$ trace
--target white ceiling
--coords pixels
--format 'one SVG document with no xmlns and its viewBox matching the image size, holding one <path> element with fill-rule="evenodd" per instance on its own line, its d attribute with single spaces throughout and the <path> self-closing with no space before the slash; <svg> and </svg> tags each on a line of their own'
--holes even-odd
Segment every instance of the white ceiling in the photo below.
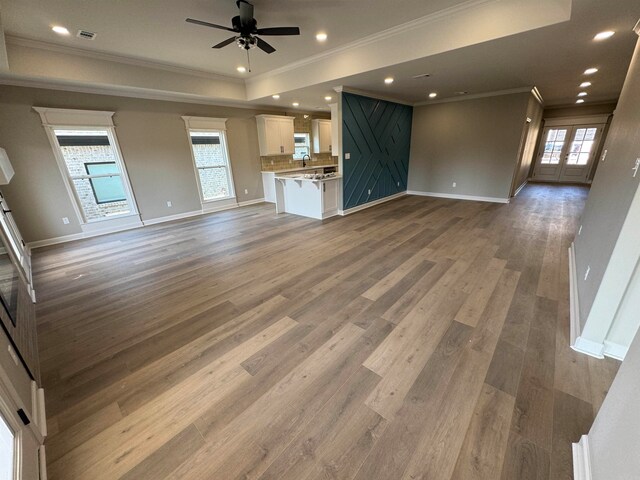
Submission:
<svg viewBox="0 0 640 480">
<path fill-rule="evenodd" d="M 94 0 L 2 0 L 2 20 L 7 34 L 63 45 L 84 48 L 232 76 L 242 76 L 235 70 L 238 65 L 246 65 L 246 52 L 233 45 L 214 51 L 211 46 L 230 37 L 232 33 L 186 23 L 185 18 L 189 17 L 231 27 L 231 18 L 239 13 L 234 0 L 125 0 L 116 1 Z M 278 50 L 270 55 L 257 50 L 251 50 L 252 74 L 258 74 L 348 43 L 363 37 L 468 1 L 464 0 L 404 0 L 400 1 L 380 0 L 252 0 L 259 27 L 282 26 L 300 26 L 300 37 L 263 37 Z M 76 38 L 75 34 L 80 28 L 97 33 L 95 40 L 90 41 Z M 63 25 L 74 34 L 69 37 L 63 37 L 51 31 L 52 25 Z M 328 40 L 321 44 L 315 40 L 315 33 L 323 31 L 329 35 Z"/>
<path fill-rule="evenodd" d="M 154 0 L 105 1 L 93 0 L 2 0 L 2 25 L 7 35 L 220 74 L 258 80 L 269 86 L 273 71 L 324 53 L 337 60 L 333 70 L 341 72 L 336 50 L 372 34 L 446 9 L 469 8 L 484 2 L 473 0 L 253 0 L 259 26 L 301 26 L 301 37 L 271 37 L 267 39 L 279 50 L 271 55 L 252 50 L 252 74 L 237 74 L 236 67 L 245 63 L 244 51 L 232 45 L 221 50 L 211 50 L 211 45 L 227 38 L 227 32 L 188 24 L 183 19 L 191 17 L 226 25 L 237 12 L 234 0 Z M 274 92 L 282 96 L 277 102 L 269 96 L 252 99 L 251 104 L 287 107 L 298 100 L 301 109 L 326 108 L 325 95 L 335 96 L 333 88 L 340 85 L 412 103 L 426 101 L 428 92 L 438 92 L 438 100 L 454 97 L 456 91 L 466 91 L 473 95 L 537 85 L 548 106 L 575 103 L 579 83 L 587 79 L 582 73 L 587 67 L 596 66 L 601 70 L 592 77 L 587 103 L 616 99 L 620 92 L 637 37 L 631 30 L 640 16 L 640 0 L 573 0 L 570 20 L 481 43 L 399 63 L 393 52 L 384 59 L 388 66 L 348 76 L 333 75 L 331 81 L 307 81 L 304 88 L 277 90 L 278 82 L 273 80 Z M 98 33 L 94 41 L 59 36 L 49 29 L 56 24 L 65 26 L 74 33 L 80 28 Z M 616 36 L 604 42 L 593 42 L 593 36 L 601 30 L 616 30 Z M 319 44 L 314 37 L 322 29 L 330 38 L 325 44 Z M 488 31 L 499 29 L 498 21 L 491 17 L 494 22 L 478 26 Z M 392 86 L 385 86 L 382 80 L 389 75 L 396 79 Z M 411 77 L 430 72 L 431 78 L 416 80 Z M 429 38 L 429 24 L 425 24 L 424 39 Z M 296 70 L 292 69 L 285 75 L 296 76 Z M 419 46 L 407 43 L 407 49 Z"/>
</svg>

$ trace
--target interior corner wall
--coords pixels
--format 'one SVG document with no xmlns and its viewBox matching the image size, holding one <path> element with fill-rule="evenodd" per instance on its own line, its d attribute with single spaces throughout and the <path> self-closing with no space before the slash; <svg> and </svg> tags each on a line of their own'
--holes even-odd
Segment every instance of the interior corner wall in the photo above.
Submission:
<svg viewBox="0 0 640 480">
<path fill-rule="evenodd" d="M 407 190 L 408 173 L 412 124 L 412 107 L 405 105 L 354 94 L 343 92 L 342 96 L 343 210 L 345 210 L 393 195 Z"/>
<path fill-rule="evenodd" d="M 512 195 L 521 187 L 526 183 L 529 178 L 534 159 L 542 124 L 543 116 L 543 107 L 537 98 L 531 93 L 528 103 L 526 117 L 530 119 L 524 138 L 524 144 L 522 148 L 522 154 L 514 178 L 513 188 L 511 194 Z"/>
<path fill-rule="evenodd" d="M 577 298 L 580 315 L 580 337 L 601 344 L 606 336 L 640 255 L 640 189 L 640 173 L 633 177 L 633 169 L 640 154 L 640 58 L 640 42 L 638 42 L 604 147 L 608 151 L 605 160 L 601 161 L 593 181 L 581 220 L 582 230 L 574 241 L 577 283 Z"/>
<path fill-rule="evenodd" d="M 81 229 L 76 217 L 50 144 L 38 113 L 32 110 L 33 106 L 115 111 L 114 120 L 117 135 L 138 207 L 143 221 L 201 210 L 201 207 L 189 143 L 182 115 L 188 115 L 227 118 L 227 138 L 237 200 L 241 202 L 263 198 L 259 153 L 255 115 L 267 112 L 248 109 L 153 100 L 21 87 L 0 86 L 0 146 L 5 148 L 15 170 L 15 175 L 10 184 L 0 188 L 8 201 L 23 236 L 27 242 L 49 239 L 80 233 Z M 64 225 L 61 217 L 69 217 L 70 224 Z M 172 201 L 172 207 L 167 207 L 167 201 Z"/>
<path fill-rule="evenodd" d="M 517 164 L 530 96 L 529 92 L 518 93 L 441 103 L 416 107 L 414 109 L 409 170 L 409 191 L 443 195 L 482 197 L 498 200 L 508 200 Z"/>
</svg>

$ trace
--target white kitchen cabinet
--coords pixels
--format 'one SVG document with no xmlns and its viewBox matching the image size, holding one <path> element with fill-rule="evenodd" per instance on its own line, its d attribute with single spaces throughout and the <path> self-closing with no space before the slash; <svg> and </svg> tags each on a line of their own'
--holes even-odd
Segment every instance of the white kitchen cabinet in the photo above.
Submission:
<svg viewBox="0 0 640 480">
<path fill-rule="evenodd" d="M 294 117 L 270 115 L 256 115 L 260 156 L 287 155 L 292 155 L 294 152 Z"/>
<path fill-rule="evenodd" d="M 319 119 L 312 120 L 312 128 L 314 149 L 314 153 L 330 153 L 332 149 L 332 135 L 331 120 Z"/>
</svg>

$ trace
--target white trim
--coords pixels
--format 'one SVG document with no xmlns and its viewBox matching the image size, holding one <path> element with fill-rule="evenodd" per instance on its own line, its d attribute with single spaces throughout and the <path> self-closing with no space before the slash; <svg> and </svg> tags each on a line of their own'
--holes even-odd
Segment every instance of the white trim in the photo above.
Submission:
<svg viewBox="0 0 640 480">
<path fill-rule="evenodd" d="M 604 340 L 604 355 L 608 357 L 613 358 L 620 361 L 624 360 L 628 351 L 629 347 L 627 346 L 612 342 L 608 340 Z"/>
<path fill-rule="evenodd" d="M 263 198 L 257 198 L 259 199 L 248 200 L 246 201 L 238 202 L 238 207 L 241 207 L 248 206 L 261 203 L 265 203 L 265 199 Z"/>
<path fill-rule="evenodd" d="M 422 106 L 461 101 L 483 98 L 523 93 L 532 93 L 533 87 L 529 86 L 525 87 L 522 87 L 510 89 L 467 95 L 462 95 L 454 97 L 435 100 L 430 100 L 414 103 L 413 106 Z"/>
<path fill-rule="evenodd" d="M 183 119 L 188 130 L 207 130 L 226 131 L 226 124 L 227 118 L 197 117 L 199 116 L 182 116 L 182 120 Z"/>
<path fill-rule="evenodd" d="M 56 128 L 75 127 L 114 127 L 113 116 L 116 112 L 106 111 L 83 110 L 73 109 L 65 109 L 33 106 L 32 109 L 39 113 L 43 126 L 55 126 Z"/>
<path fill-rule="evenodd" d="M 537 86 L 534 86 L 531 91 L 531 92 L 538 102 L 542 105 L 544 105 L 544 100 Z"/>
<path fill-rule="evenodd" d="M 337 209 L 337 215 L 344 216 L 363 210 L 367 208 L 387 202 L 401 197 L 407 195 L 408 191 L 403 191 L 395 194 L 360 205 L 344 210 Z"/>
<path fill-rule="evenodd" d="M 592 472 L 591 468 L 589 444 L 587 435 L 583 435 L 578 443 L 572 443 L 573 460 L 574 480 L 592 480 Z"/>
<path fill-rule="evenodd" d="M 283 66 L 255 76 L 247 80 L 245 84 L 252 84 L 268 78 L 275 75 L 288 72 L 292 70 L 318 61 L 332 56 L 339 53 L 371 44 L 411 30 L 423 28 L 426 25 L 471 8 L 485 4 L 498 2 L 500 0 L 469 0 L 465 2 L 410 21 L 375 33 L 333 49 L 327 50 L 321 53 L 309 56 L 301 60 L 293 62 Z"/>
<path fill-rule="evenodd" d="M 84 223 L 80 225 L 83 233 L 96 234 L 101 234 L 101 232 L 109 233 L 143 226 L 141 219 L 139 214 L 129 214 L 110 218 L 101 219 L 93 222 Z"/>
<path fill-rule="evenodd" d="M 45 446 L 44 444 L 39 446 L 39 469 L 40 475 L 39 480 L 48 480 L 46 460 L 46 453 Z"/>
<path fill-rule="evenodd" d="M 524 181 L 520 187 L 519 186 L 515 192 L 514 191 L 513 197 L 516 197 L 519 193 L 528 183 L 528 179 Z"/>
<path fill-rule="evenodd" d="M 604 344 L 593 341 L 585 338 L 579 335 L 571 346 L 572 350 L 600 359 L 604 359 Z"/>
<path fill-rule="evenodd" d="M 589 115 L 566 117 L 554 117 L 548 119 L 544 118 L 544 128 L 550 127 L 561 126 L 595 125 L 601 125 L 603 128 L 612 114 L 599 114 L 597 115 Z"/>
<path fill-rule="evenodd" d="M 445 198 L 461 200 L 476 201 L 507 204 L 511 202 L 509 198 L 493 197 L 477 196 L 457 194 L 453 194 L 434 192 L 426 192 L 420 191 L 408 190 L 406 193 L 410 195 L 426 196 L 428 197 Z"/>
<path fill-rule="evenodd" d="M 221 74 L 154 61 L 148 61 L 137 58 L 101 52 L 94 50 L 90 50 L 66 46 L 29 39 L 13 35 L 5 35 L 7 44 L 43 50 L 101 60 L 149 68 L 164 70 L 170 72 L 216 80 L 226 81 L 238 84 L 244 84 L 244 79 L 240 78 L 232 77 Z"/>
<path fill-rule="evenodd" d="M 191 217 L 199 216 L 205 213 L 201 210 L 197 210 L 195 211 L 190 211 L 172 215 L 159 217 L 143 221 L 143 226 L 147 226 L 159 224 L 173 221 Z"/>
</svg>

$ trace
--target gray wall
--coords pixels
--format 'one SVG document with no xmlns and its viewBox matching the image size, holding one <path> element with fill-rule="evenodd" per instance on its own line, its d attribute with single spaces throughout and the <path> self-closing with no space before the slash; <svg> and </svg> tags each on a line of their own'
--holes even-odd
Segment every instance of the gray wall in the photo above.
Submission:
<svg viewBox="0 0 640 480">
<path fill-rule="evenodd" d="M 513 187 L 511 193 L 512 196 L 516 190 L 526 183 L 529 177 L 541 128 L 543 116 L 543 108 L 541 104 L 533 94 L 531 94 L 528 103 L 526 115 L 532 121 L 524 128 L 523 137 L 523 143 L 521 147 L 522 154 L 514 177 Z"/>
<path fill-rule="evenodd" d="M 636 335 L 628 353 L 599 411 L 588 435 L 593 480 L 637 480 L 640 476 L 640 410 L 638 406 L 638 397 L 640 390 L 640 336 Z"/>
<path fill-rule="evenodd" d="M 16 173 L 10 185 L 2 187 L 23 235 L 27 242 L 73 234 L 81 231 L 40 118 L 31 106 L 115 111 L 114 120 L 116 132 L 142 219 L 147 220 L 201 209 L 188 140 L 182 115 L 189 115 L 228 118 L 227 125 L 228 145 L 238 202 L 256 199 L 263 197 L 255 115 L 267 112 L 248 109 L 202 105 L 19 87 L 0 86 L 0 145 L 6 149 Z M 68 225 L 63 225 L 61 217 L 68 217 L 72 222 Z M 165 205 L 168 199 L 174 204 L 170 209 Z"/>
<path fill-rule="evenodd" d="M 518 159 L 530 96 L 529 92 L 519 93 L 414 107 L 408 189 L 413 191 L 460 195 L 467 195 L 508 199 Z M 452 187 L 453 182 L 457 182 L 457 188 Z"/>
<path fill-rule="evenodd" d="M 581 221 L 583 231 L 575 240 L 578 296 L 580 308 L 580 322 L 583 330 L 591 310 L 597 293 L 626 219 L 640 181 L 640 174 L 634 179 L 631 170 L 640 154 L 640 50 L 637 46 L 604 147 L 608 151 L 605 162 L 599 164 Z M 634 259 L 629 258 L 630 270 L 635 264 Z M 590 272 L 588 278 L 584 279 L 586 271 L 590 265 Z M 615 289 L 624 288 L 626 282 Z M 603 317 L 596 321 L 606 321 Z M 640 219 L 629 219 L 636 222 Z"/>
</svg>

